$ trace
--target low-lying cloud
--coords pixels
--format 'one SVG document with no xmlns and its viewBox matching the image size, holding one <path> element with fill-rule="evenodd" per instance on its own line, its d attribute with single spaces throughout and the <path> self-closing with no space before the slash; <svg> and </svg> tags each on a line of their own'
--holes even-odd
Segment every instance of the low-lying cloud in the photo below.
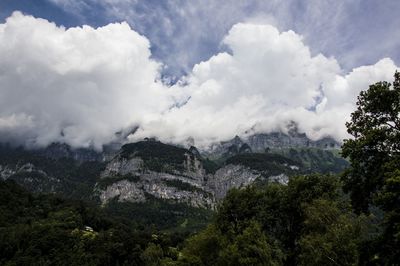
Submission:
<svg viewBox="0 0 400 266">
<path fill-rule="evenodd" d="M 345 75 L 337 60 L 320 55 L 312 55 L 301 36 L 292 31 L 280 32 L 271 25 L 235 24 L 222 41 L 229 51 L 217 54 L 208 60 L 195 65 L 191 73 L 176 85 L 169 87 L 160 82 L 161 63 L 154 61 L 151 57 L 149 40 L 137 33 L 125 23 L 110 24 L 96 29 L 87 26 L 65 29 L 47 21 L 15 12 L 5 23 L 0 25 L 0 133 L 2 141 L 12 141 L 32 146 L 42 146 L 55 141 L 64 142 L 76 147 L 94 147 L 100 149 L 102 145 L 114 140 L 116 132 L 139 126 L 138 130 L 128 139 L 136 140 L 149 136 L 154 136 L 168 142 L 181 143 L 192 137 L 198 146 L 205 146 L 211 142 L 229 139 L 237 134 L 241 135 L 279 130 L 283 130 L 289 121 L 297 122 L 300 130 L 313 139 L 330 136 L 340 140 L 347 137 L 344 124 L 355 107 L 356 96 L 371 83 L 383 80 L 391 81 L 397 67 L 391 59 L 387 58 L 381 60 L 374 65 L 358 67 Z"/>
</svg>

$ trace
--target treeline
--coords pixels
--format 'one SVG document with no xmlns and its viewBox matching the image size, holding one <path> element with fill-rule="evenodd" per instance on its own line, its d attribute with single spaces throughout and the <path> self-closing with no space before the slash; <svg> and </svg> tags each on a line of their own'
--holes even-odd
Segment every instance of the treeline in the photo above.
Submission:
<svg viewBox="0 0 400 266">
<path fill-rule="evenodd" d="M 338 177 L 329 175 L 309 175 L 293 177 L 286 186 L 277 183 L 231 190 L 219 207 L 211 223 L 199 233 L 189 236 L 184 227 L 185 223 L 168 233 L 150 225 L 149 221 L 164 219 L 166 225 L 171 222 L 170 210 L 165 212 L 166 205 L 152 212 L 153 206 L 144 204 L 135 211 L 132 206 L 104 209 L 88 205 L 80 201 L 65 200 L 53 195 L 34 195 L 26 191 L 12 181 L 0 182 L 0 265 L 187 265 L 395 265 L 396 259 L 393 248 L 392 255 L 382 243 L 385 239 L 383 226 L 384 218 L 382 211 L 358 215 L 353 212 L 349 198 L 342 190 L 342 186 Z M 186 212 L 190 210 L 175 205 L 175 212 Z M 192 215 L 194 219 L 202 219 L 201 215 L 194 211 Z"/>
<path fill-rule="evenodd" d="M 378 236 L 380 229 L 377 224 L 379 220 L 376 214 L 364 215 L 355 215 L 351 208 L 350 202 L 343 193 L 339 179 L 334 176 L 310 175 L 291 178 L 288 185 L 272 184 L 261 187 L 248 187 L 244 189 L 235 189 L 230 191 L 219 208 L 214 222 L 209 225 L 204 231 L 188 239 L 179 259 L 176 265 L 349 265 L 366 264 L 374 260 L 373 255 L 367 245 Z"/>
<path fill-rule="evenodd" d="M 183 241 L 187 234 L 175 233 L 162 233 L 149 224 L 139 224 L 127 219 L 120 219 L 103 210 L 79 201 L 66 200 L 53 195 L 34 195 L 22 188 L 13 181 L 0 181 L 0 265 L 155 265 L 151 263 L 162 254 L 162 256 L 177 260 L 178 255 L 176 247 Z"/>
<path fill-rule="evenodd" d="M 8 168 L 17 172 L 8 177 L 22 185 L 30 191 L 47 193 L 52 192 L 70 198 L 86 200 L 93 200 L 92 194 L 94 186 L 102 170 L 104 171 L 105 163 L 96 161 L 91 161 L 79 162 L 71 158 L 52 158 L 43 155 L 41 151 L 32 150 L 28 150 L 21 147 L 17 148 L 0 143 L 0 165 L 3 169 Z M 33 169 L 24 170 L 19 168 L 27 164 L 32 166 Z"/>
</svg>

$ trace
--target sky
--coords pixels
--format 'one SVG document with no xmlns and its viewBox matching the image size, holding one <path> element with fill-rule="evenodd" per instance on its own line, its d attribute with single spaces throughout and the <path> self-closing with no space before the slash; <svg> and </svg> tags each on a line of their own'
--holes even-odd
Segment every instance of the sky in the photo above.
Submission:
<svg viewBox="0 0 400 266">
<path fill-rule="evenodd" d="M 0 141 L 9 141 L 30 146 L 44 146 L 55 141 L 64 142 L 76 147 L 93 147 L 97 149 L 121 136 L 126 136 L 130 142 L 153 135 L 166 142 L 183 143 L 189 138 L 195 138 L 196 145 L 204 147 L 214 142 L 261 132 L 282 131 L 293 121 L 297 123 L 299 130 L 314 139 L 330 136 L 340 141 L 348 136 L 344 125 L 354 108 L 357 95 L 370 84 L 383 80 L 392 81 L 394 72 L 400 64 L 400 2 L 396 0 L 306 0 L 247 0 L 160 1 L 156 0 L 0 0 Z"/>
</svg>

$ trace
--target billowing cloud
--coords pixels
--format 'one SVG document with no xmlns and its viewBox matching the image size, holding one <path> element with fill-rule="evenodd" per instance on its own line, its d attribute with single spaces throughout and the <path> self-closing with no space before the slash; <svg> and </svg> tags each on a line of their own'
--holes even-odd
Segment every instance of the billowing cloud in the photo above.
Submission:
<svg viewBox="0 0 400 266">
<path fill-rule="evenodd" d="M 291 31 L 280 33 L 275 27 L 268 25 L 236 24 L 225 38 L 223 43 L 231 49 L 231 53 L 221 53 L 214 56 L 207 61 L 196 64 L 184 88 L 187 93 L 188 102 L 183 106 L 172 109 L 157 120 L 142 125 L 141 129 L 131 138 L 135 139 L 150 134 L 164 137 L 165 141 L 182 142 L 191 135 L 201 147 L 211 141 L 224 140 L 232 137 L 236 134 L 242 135 L 277 130 L 285 130 L 286 125 L 291 121 L 297 122 L 299 129 L 313 139 L 329 136 L 335 137 L 339 141 L 346 137 L 345 122 L 355 107 L 356 97 L 361 90 L 367 89 L 369 84 L 382 80 L 391 80 L 396 67 L 390 59 L 383 59 L 374 65 L 356 68 L 344 77 L 338 62 L 333 58 L 327 58 L 320 54 L 312 56 L 309 49 L 302 41 L 302 37 Z"/>
<path fill-rule="evenodd" d="M 371 83 L 383 80 L 391 81 L 396 67 L 391 59 L 382 59 L 374 65 L 358 67 L 346 74 L 334 58 L 312 53 L 301 36 L 292 31 L 281 32 L 272 25 L 240 23 L 233 26 L 222 42 L 229 52 L 221 52 L 195 65 L 190 74 L 171 88 L 160 82 L 161 64 L 151 59 L 150 45 L 148 40 L 134 31 L 125 23 L 110 24 L 96 29 L 87 26 L 65 29 L 45 20 L 23 15 L 17 12 L 0 25 L 0 135 L 2 141 L 15 141 L 31 146 L 47 144 L 54 141 L 65 142 L 74 146 L 92 146 L 98 148 L 114 139 L 115 133 L 121 131 L 128 132 L 131 127 L 139 126 L 138 130 L 128 138 L 135 141 L 152 135 L 164 141 L 182 143 L 191 136 L 199 146 L 205 146 L 212 142 L 229 139 L 237 134 L 241 135 L 285 129 L 288 122 L 297 121 L 300 131 L 315 139 L 330 135 L 339 140 L 347 136 L 344 124 L 355 107 L 356 96 Z"/>
<path fill-rule="evenodd" d="M 150 59 L 150 45 L 147 39 L 131 29 L 127 23 L 118 23 L 95 29 L 88 26 L 66 29 L 42 19 L 38 19 L 15 12 L 5 23 L 0 25 L 0 134 L 4 140 L 21 142 L 27 145 L 45 145 L 53 141 L 66 142 L 74 146 L 93 146 L 97 148 L 113 139 L 115 133 L 140 123 L 147 118 L 158 114 L 168 107 L 171 103 L 165 89 L 158 80 L 160 64 Z"/>
</svg>

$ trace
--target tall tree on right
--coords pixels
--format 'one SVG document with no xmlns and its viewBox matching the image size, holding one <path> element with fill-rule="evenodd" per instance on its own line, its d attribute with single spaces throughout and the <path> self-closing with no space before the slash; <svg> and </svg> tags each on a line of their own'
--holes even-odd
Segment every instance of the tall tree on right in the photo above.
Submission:
<svg viewBox="0 0 400 266">
<path fill-rule="evenodd" d="M 400 116 L 400 72 L 395 72 L 393 85 L 387 82 L 379 82 L 370 86 L 368 90 L 362 91 L 358 97 L 357 108 L 351 115 L 351 121 L 346 124 L 348 131 L 354 138 L 345 140 L 342 149 L 342 155 L 350 160 L 351 166 L 342 176 L 345 191 L 349 192 L 354 210 L 358 213 L 368 213 L 371 205 L 379 206 L 385 213 L 385 228 L 378 245 L 382 251 L 380 255 L 376 253 L 375 258 L 379 261 L 384 256 L 387 263 L 391 264 L 390 260 L 399 256 L 400 244 Z"/>
</svg>

